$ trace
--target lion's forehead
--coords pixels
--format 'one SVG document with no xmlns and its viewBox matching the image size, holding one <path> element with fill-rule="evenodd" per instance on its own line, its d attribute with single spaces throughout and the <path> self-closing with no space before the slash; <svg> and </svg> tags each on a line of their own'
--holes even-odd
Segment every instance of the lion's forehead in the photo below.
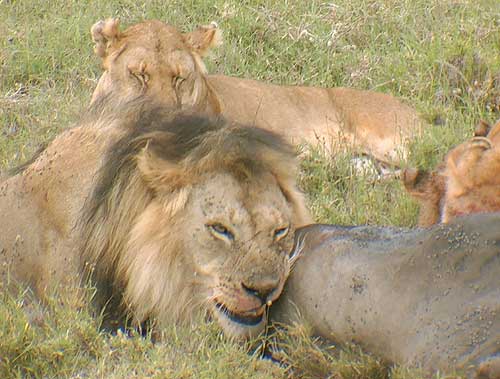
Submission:
<svg viewBox="0 0 500 379">
<path fill-rule="evenodd" d="M 137 28 L 134 26 L 130 28 L 124 33 L 120 43 L 124 50 L 120 49 L 119 55 L 128 56 L 128 59 L 135 57 L 142 59 L 146 62 L 157 63 L 155 64 L 176 63 L 170 61 L 179 59 L 172 59 L 172 53 L 179 52 L 187 53 L 191 50 L 185 41 L 181 33 L 176 29 L 168 25 L 163 24 L 152 26 L 147 24 L 141 25 Z"/>
<path fill-rule="evenodd" d="M 122 39 L 132 45 L 141 45 L 158 46 L 161 48 L 167 46 L 185 46 L 185 43 L 181 33 L 177 28 L 162 22 L 149 21 L 133 25 L 123 32 Z"/>
<path fill-rule="evenodd" d="M 265 180 L 257 180 L 246 183 L 241 183 L 228 174 L 218 174 L 206 181 L 203 186 L 199 187 L 194 197 L 200 202 L 200 208 L 204 217 L 213 218 L 222 221 L 228 221 L 234 225 L 252 225 L 256 229 L 275 228 L 277 224 L 287 223 L 291 216 L 291 208 L 276 182 Z"/>
<path fill-rule="evenodd" d="M 188 65 L 191 69 L 193 65 L 193 60 L 190 55 L 188 49 L 181 46 L 172 45 L 167 48 L 158 49 L 155 45 L 160 43 L 160 41 L 149 41 L 149 44 L 144 44 L 126 45 L 125 50 L 121 52 L 117 50 L 116 54 L 124 58 L 124 61 L 129 64 L 145 64 L 148 71 L 152 69 L 161 70 L 177 64 Z"/>
<path fill-rule="evenodd" d="M 251 187 L 245 202 L 248 204 L 247 208 L 258 229 L 264 230 L 287 226 L 291 222 L 292 212 L 291 207 L 278 186 L 274 186 L 264 189 L 260 189 L 253 191 Z"/>
</svg>

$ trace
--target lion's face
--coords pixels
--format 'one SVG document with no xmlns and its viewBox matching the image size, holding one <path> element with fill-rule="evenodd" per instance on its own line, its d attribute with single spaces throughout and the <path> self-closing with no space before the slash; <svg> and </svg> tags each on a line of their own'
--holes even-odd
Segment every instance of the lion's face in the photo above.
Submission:
<svg viewBox="0 0 500 379">
<path fill-rule="evenodd" d="M 191 33 L 183 34 L 173 27 L 159 21 L 148 21 L 134 25 L 123 32 L 119 31 L 119 22 L 115 19 L 97 22 L 91 29 L 96 54 L 101 57 L 104 71 L 94 92 L 92 102 L 111 91 L 118 94 L 124 99 L 130 99 L 138 96 L 147 95 L 168 107 L 186 107 L 199 106 L 205 108 L 217 108 L 216 104 L 200 104 L 201 101 L 212 101 L 204 76 L 206 70 L 201 58 L 211 47 L 220 43 L 220 31 L 213 25 L 199 28 Z"/>
<path fill-rule="evenodd" d="M 412 169 L 405 170 L 403 174 L 403 182 L 408 192 L 420 202 L 419 224 L 424 227 L 439 222 L 447 223 L 459 216 L 474 213 L 500 211 L 500 148 L 500 121 L 492 127 L 482 120 L 475 128 L 475 136 L 469 140 L 460 144 L 449 151 L 444 160 L 434 172 L 428 172 Z"/>
<path fill-rule="evenodd" d="M 458 146 L 447 154 L 445 173 L 446 179 L 446 191 L 444 197 L 442 216 L 442 221 L 446 223 L 458 216 L 473 213 L 500 211 L 500 147 L 494 138 L 482 137 L 474 137 L 474 138 Z M 500 122 L 498 126 L 500 131 Z"/>
<path fill-rule="evenodd" d="M 193 202 L 187 206 L 186 210 L 198 224 L 188 226 L 192 236 L 186 250 L 190 252 L 199 277 L 204 277 L 205 285 L 200 294 L 213 315 L 231 336 L 248 336 L 261 331 L 265 323 L 265 307 L 275 301 L 280 294 L 290 269 L 290 253 L 293 242 L 293 234 L 295 227 L 291 208 L 273 177 L 267 176 L 260 181 L 241 186 L 234 178 L 223 174 L 210 179 L 203 185 L 193 192 Z"/>
</svg>

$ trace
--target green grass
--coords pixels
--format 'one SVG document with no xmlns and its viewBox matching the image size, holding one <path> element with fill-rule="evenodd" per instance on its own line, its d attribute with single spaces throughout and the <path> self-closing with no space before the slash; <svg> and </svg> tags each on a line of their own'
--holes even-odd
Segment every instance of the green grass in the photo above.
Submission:
<svg viewBox="0 0 500 379">
<path fill-rule="evenodd" d="M 112 16 L 121 18 L 123 26 L 148 18 L 159 18 L 186 30 L 216 20 L 224 32 L 225 44 L 206 61 L 210 72 L 259 79 L 279 84 L 299 84 L 374 89 L 395 95 L 412 105 L 432 124 L 422 139 L 414 141 L 408 165 L 432 168 L 451 147 L 470 135 L 478 119 L 496 120 L 500 112 L 500 3 L 496 0 L 340 0 L 334 2 L 291 0 L 146 1 L 114 0 L 103 2 L 68 0 L 0 0 L 0 172 L 23 162 L 41 145 L 69 126 L 87 104 L 100 74 L 99 62 L 93 55 L 89 29 L 96 20 Z M 278 377 L 387 378 L 389 374 L 386 368 L 374 359 L 355 352 L 332 350 L 309 338 L 307 328 L 297 326 L 281 336 L 283 357 L 291 365 L 287 370 L 247 354 L 247 348 L 225 341 L 213 325 L 202 323 L 198 329 L 167 329 L 164 341 L 153 345 L 149 339 L 107 335 L 99 332 L 98 322 L 84 307 L 58 307 L 56 301 L 42 310 L 32 309 L 26 314 L 22 296 L 16 299 L 1 293 L 0 310 L 0 378 L 119 378 L 123 377 L 186 378 L 255 378 Z M 317 151 L 303 159 L 300 182 L 307 195 L 316 221 L 343 224 L 370 224 L 411 226 L 416 223 L 416 207 L 396 180 L 375 183 L 362 175 L 352 172 L 347 154 L 328 160 Z M 399 367 L 390 374 L 393 378 L 415 378 L 419 375 Z"/>
<path fill-rule="evenodd" d="M 268 361 L 260 360 L 249 354 L 247 346 L 241 346 L 230 342 L 222 336 L 215 324 L 200 321 L 197 328 L 173 328 L 165 330 L 161 338 L 166 342 L 153 344 L 150 337 L 128 336 L 121 333 L 112 335 L 99 331 L 98 318 L 92 317 L 87 307 L 68 306 L 62 307 L 54 297 L 42 308 L 33 304 L 26 304 L 26 295 L 21 293 L 17 299 L 2 292 L 0 296 L 1 305 L 0 312 L 0 378 L 176 378 L 254 378 L 277 377 L 282 374 L 277 366 Z"/>
</svg>

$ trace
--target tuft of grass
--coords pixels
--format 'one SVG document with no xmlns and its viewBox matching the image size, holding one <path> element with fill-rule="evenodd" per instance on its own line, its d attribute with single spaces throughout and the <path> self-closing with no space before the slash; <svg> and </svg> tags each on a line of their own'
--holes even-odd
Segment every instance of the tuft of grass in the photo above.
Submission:
<svg viewBox="0 0 500 379">
<path fill-rule="evenodd" d="M 62 303 L 59 299 L 51 298 L 43 306 L 33 300 L 28 291 L 22 291 L 16 296 L 3 290 L 0 294 L 0 354 L 0 378 L 38 378 L 50 376 L 71 377 L 76 367 L 92 365 L 95 359 L 99 359 L 106 340 L 101 334 L 98 327 L 98 318 L 92 317 L 85 307 L 79 309 Z"/>
<path fill-rule="evenodd" d="M 274 353 L 274 358 L 280 360 L 286 371 L 289 378 L 312 379 L 320 378 L 353 379 L 369 378 L 374 379 L 389 379 L 390 370 L 388 365 L 373 357 L 364 353 L 356 346 L 345 345 L 340 348 L 314 337 L 311 329 L 305 322 L 291 325 L 278 325 L 270 343 L 271 348 Z"/>
</svg>

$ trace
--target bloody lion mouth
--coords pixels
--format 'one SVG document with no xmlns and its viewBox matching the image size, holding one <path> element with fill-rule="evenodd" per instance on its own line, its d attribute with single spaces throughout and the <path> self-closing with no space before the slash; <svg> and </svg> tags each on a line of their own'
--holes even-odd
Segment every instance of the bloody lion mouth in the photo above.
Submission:
<svg viewBox="0 0 500 379">
<path fill-rule="evenodd" d="M 244 315 L 232 312 L 226 306 L 221 303 L 216 303 L 215 305 L 218 311 L 219 311 L 232 321 L 236 323 L 241 324 L 248 326 L 253 326 L 257 325 L 262 322 L 264 315 L 264 311 L 258 315 Z"/>
</svg>

